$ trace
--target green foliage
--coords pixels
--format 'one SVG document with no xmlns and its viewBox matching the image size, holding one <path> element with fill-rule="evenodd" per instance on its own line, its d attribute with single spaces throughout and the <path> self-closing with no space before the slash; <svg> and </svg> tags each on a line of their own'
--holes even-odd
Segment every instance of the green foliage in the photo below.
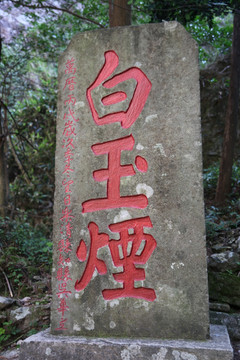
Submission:
<svg viewBox="0 0 240 360">
<path fill-rule="evenodd" d="M 26 215 L 24 215 L 20 218 L 13 220 L 0 218 L 0 236 L 1 240 L 0 249 L 0 270 L 5 273 L 12 286 L 16 296 L 24 295 L 32 290 L 31 285 L 31 280 L 33 276 L 49 273 L 52 261 L 52 244 L 45 235 L 46 229 L 42 226 L 33 227 L 29 223 Z"/>
<path fill-rule="evenodd" d="M 222 208 L 217 207 L 213 206 L 206 207 L 206 212 L 205 216 L 206 224 L 206 232 L 208 241 L 214 240 L 221 232 L 225 232 L 230 231 L 233 229 L 237 229 L 240 225 L 240 215 L 236 201 L 232 201 L 226 206 Z"/>
<path fill-rule="evenodd" d="M 233 9 L 233 1 L 229 1 L 221 2 L 216 3 L 214 0 L 193 0 L 190 2 L 187 0 L 174 0 L 170 2 L 167 0 L 151 0 L 145 1 L 137 0 L 139 1 L 134 1 L 134 5 L 138 5 L 144 12 L 148 13 L 151 19 L 151 22 L 155 22 L 176 20 L 185 25 L 196 18 L 198 15 L 200 18 L 205 20 L 211 25 L 212 22 L 215 16 L 226 14 Z"/>
<path fill-rule="evenodd" d="M 196 17 L 194 21 L 190 22 L 186 25 L 186 30 L 190 32 L 193 37 L 197 42 L 199 46 L 199 52 L 200 66 L 203 67 L 216 60 L 217 57 L 225 54 L 229 53 L 231 46 L 232 42 L 233 24 L 233 18 L 232 14 L 229 14 L 225 16 L 214 17 L 210 25 L 206 19 L 203 19 L 199 16 Z"/>
<path fill-rule="evenodd" d="M 19 334 L 22 331 L 11 321 L 7 321 L 2 324 L 3 326 L 4 327 L 0 327 L 0 349 L 7 345 L 7 343 L 10 341 L 8 340 L 16 339 Z"/>
<path fill-rule="evenodd" d="M 0 346 L 3 342 L 4 343 L 9 339 L 11 335 L 10 334 L 6 334 L 6 329 L 2 327 L 0 327 Z"/>
<path fill-rule="evenodd" d="M 215 163 L 208 168 L 203 170 L 203 180 L 205 195 L 208 199 L 212 197 L 212 195 L 214 195 L 216 189 L 219 173 L 219 163 Z M 232 193 L 230 194 L 230 198 L 232 197 L 233 198 L 237 201 L 240 196 L 240 160 L 238 160 L 233 164 L 232 171 Z"/>
<path fill-rule="evenodd" d="M 233 167 L 232 176 L 232 191 L 229 197 L 227 202 L 224 207 L 218 207 L 211 204 L 207 205 L 205 213 L 207 237 L 208 241 L 212 241 L 222 232 L 230 231 L 233 229 L 237 229 L 240 225 L 240 213 L 239 209 L 240 187 L 240 159 L 234 163 Z M 204 170 L 203 178 L 204 184 L 205 197 L 209 200 L 214 198 L 218 179 L 219 171 L 219 164 L 215 164 Z"/>
</svg>

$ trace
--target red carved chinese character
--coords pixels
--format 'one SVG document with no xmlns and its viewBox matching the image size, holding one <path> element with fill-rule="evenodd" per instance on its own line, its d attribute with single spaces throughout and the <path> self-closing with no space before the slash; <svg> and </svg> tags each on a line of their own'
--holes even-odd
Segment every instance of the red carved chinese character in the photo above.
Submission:
<svg viewBox="0 0 240 360">
<path fill-rule="evenodd" d="M 63 252 L 67 253 L 71 251 L 70 246 L 71 246 L 71 242 L 70 244 L 69 239 L 66 239 L 66 241 L 63 239 L 61 239 L 58 243 L 58 251 L 62 253 Z"/>
<path fill-rule="evenodd" d="M 72 95 L 74 94 L 69 94 L 68 97 L 68 99 L 64 101 L 65 106 L 67 104 L 71 104 L 72 102 L 73 106 L 74 106 L 76 102 L 76 98 Z"/>
<path fill-rule="evenodd" d="M 64 263 L 64 258 L 62 254 L 60 254 L 59 257 L 57 264 L 60 266 L 62 266 Z"/>
<path fill-rule="evenodd" d="M 59 268 L 57 272 L 57 280 L 59 281 L 63 280 L 63 268 Z"/>
<path fill-rule="evenodd" d="M 65 248 L 65 243 L 64 239 L 61 239 L 58 243 L 58 250 L 59 252 L 63 252 Z"/>
<path fill-rule="evenodd" d="M 76 282 L 75 287 L 76 290 L 79 291 L 83 290 L 87 286 L 91 279 L 95 269 L 97 269 L 98 273 L 102 275 L 107 273 L 107 269 L 105 264 L 103 260 L 101 260 L 97 257 L 97 253 L 99 249 L 107 245 L 109 240 L 109 235 L 102 233 L 98 233 L 99 228 L 95 223 L 91 222 L 88 226 L 91 242 L 88 260 L 85 270 L 80 280 Z M 81 262 L 82 260 L 82 255 L 80 254 L 80 250 L 78 247 L 77 252 L 77 256 Z M 85 253 L 83 257 L 85 257 Z"/>
<path fill-rule="evenodd" d="M 62 313 L 62 316 L 64 316 L 64 313 L 69 310 L 69 307 L 67 305 L 65 297 L 64 299 L 63 297 L 60 301 L 60 305 L 58 309 L 57 310 Z"/>
<path fill-rule="evenodd" d="M 73 155 L 75 154 L 72 153 L 72 149 L 68 148 L 67 147 L 67 152 L 66 150 L 64 154 L 65 160 L 66 163 L 70 163 L 73 159 Z"/>
<path fill-rule="evenodd" d="M 72 227 L 70 223 L 70 222 L 66 224 L 66 233 L 67 237 L 71 238 L 71 233 Z M 68 239 L 67 240 L 68 242 Z"/>
<path fill-rule="evenodd" d="M 65 83 L 64 90 L 67 86 L 69 90 L 73 90 L 74 88 L 74 84 L 76 84 L 75 80 L 74 82 L 75 76 L 68 78 Z"/>
<path fill-rule="evenodd" d="M 57 274 L 57 280 L 60 281 L 66 281 L 66 283 L 69 280 L 73 281 L 72 280 L 70 277 L 70 275 L 69 266 L 67 266 L 63 268 L 62 267 L 58 269 Z"/>
<path fill-rule="evenodd" d="M 66 195 L 64 198 L 64 202 L 65 206 L 67 206 L 71 205 L 71 199 L 70 195 Z"/>
<path fill-rule="evenodd" d="M 63 296 L 63 295 L 67 297 L 68 299 L 68 295 L 72 293 L 72 292 L 67 290 L 66 287 L 67 287 L 67 283 L 65 282 L 66 283 L 59 284 L 59 287 L 58 285 L 59 292 L 57 294 L 58 298 L 62 298 Z"/>
<path fill-rule="evenodd" d="M 62 182 L 62 185 L 65 186 L 65 193 L 71 193 L 72 191 L 70 189 L 70 185 L 71 185 L 75 182 L 72 180 L 70 180 L 66 182 L 66 180 L 65 178 Z"/>
<path fill-rule="evenodd" d="M 64 172 L 63 170 L 62 174 L 67 174 L 67 177 L 70 177 L 70 172 L 74 172 L 74 170 L 70 168 L 70 164 L 66 164 L 65 167 Z"/>
<path fill-rule="evenodd" d="M 121 165 L 121 151 L 126 150 L 132 150 L 134 145 L 134 139 L 132 135 L 126 137 L 98 144 L 93 145 L 92 149 L 95 155 L 108 154 L 108 168 L 94 171 L 93 176 L 96 181 L 102 181 L 107 180 L 107 197 L 105 198 L 93 199 L 86 201 L 82 204 L 82 212 L 84 213 L 113 208 L 125 207 L 140 208 L 145 208 L 148 204 L 148 200 L 146 196 L 142 194 L 129 196 L 120 196 L 120 177 L 131 176 L 135 175 L 135 171 L 132 165 Z"/>
<path fill-rule="evenodd" d="M 123 288 L 111 289 L 107 289 L 103 290 L 103 297 L 107 300 L 109 300 L 121 297 L 128 297 L 141 298 L 149 301 L 153 301 L 157 298 L 154 289 L 142 287 L 134 288 L 134 281 L 145 280 L 145 270 L 141 268 L 136 268 L 136 265 L 141 265 L 146 263 L 157 245 L 155 239 L 149 234 L 145 234 L 143 230 L 144 227 L 153 227 L 149 217 L 145 217 L 143 218 L 133 219 L 110 225 L 109 227 L 112 232 L 116 232 L 120 234 L 120 240 L 110 240 L 109 245 L 114 265 L 117 267 L 122 267 L 123 271 L 119 273 L 113 274 L 115 280 L 123 284 Z M 143 241 L 145 242 L 144 247 L 140 254 L 138 255 L 139 249 Z M 134 233 L 129 235 L 129 229 L 133 229 Z M 132 246 L 128 254 L 128 248 L 130 242 Z M 119 253 L 119 246 L 122 250 L 122 254 Z"/>
<path fill-rule="evenodd" d="M 73 68 L 75 59 L 72 57 L 69 61 L 68 59 L 65 65 L 66 67 L 65 73 L 68 74 L 70 73 L 75 74 L 76 70 L 76 68 Z"/>
<path fill-rule="evenodd" d="M 153 227 L 149 217 L 144 217 L 125 221 L 120 223 L 110 225 L 109 227 L 112 232 L 116 232 L 120 234 L 120 240 L 109 240 L 108 234 L 98 233 L 98 226 L 94 223 L 90 223 L 88 227 L 90 235 L 90 249 L 87 264 L 84 272 L 80 280 L 76 282 L 75 287 L 76 291 L 81 291 L 87 286 L 91 279 L 96 268 L 100 276 L 107 273 L 106 263 L 97 257 L 97 253 L 100 248 L 108 245 L 110 249 L 114 266 L 118 267 L 122 267 L 123 271 L 113 275 L 115 280 L 123 284 L 123 288 L 105 289 L 101 292 L 106 300 L 110 300 L 122 297 L 126 297 L 141 298 L 149 301 L 153 301 L 157 298 L 154 289 L 143 287 L 134 287 L 134 281 L 145 280 L 145 270 L 141 268 L 137 268 L 136 265 L 142 265 L 146 263 L 150 257 L 156 246 L 156 240 L 149 234 L 144 234 L 143 227 Z M 82 239 L 76 253 L 79 261 L 85 261 L 86 255 L 86 245 Z M 133 233 L 129 234 L 129 229 L 133 229 Z M 129 251 L 129 244 L 131 244 L 131 248 Z M 121 252 L 119 249 L 121 246 Z"/>
<path fill-rule="evenodd" d="M 136 120 L 139 116 L 145 104 L 152 86 L 151 83 L 147 77 L 139 68 L 135 67 L 130 68 L 127 70 L 114 76 L 110 79 L 106 81 L 105 80 L 110 77 L 118 65 L 119 61 L 118 55 L 113 51 L 108 51 L 104 53 L 105 59 L 105 63 L 95 80 L 87 90 L 87 97 L 94 121 L 98 125 L 102 125 L 116 122 L 120 122 L 123 128 L 129 128 Z M 137 83 L 134 93 L 127 110 L 111 113 L 99 118 L 99 115 L 95 108 L 92 96 L 92 91 L 102 84 L 105 88 L 110 89 L 114 88 L 116 85 L 130 79 L 134 79 Z M 103 105 L 112 105 L 124 100 L 126 98 L 126 94 L 122 92 L 116 92 L 102 99 Z"/>
<path fill-rule="evenodd" d="M 67 281 L 69 280 L 73 281 L 72 280 L 70 276 L 70 271 L 68 266 L 67 265 L 64 269 L 63 280 Z"/>
<path fill-rule="evenodd" d="M 69 119 L 69 121 L 65 123 L 65 128 L 63 132 L 63 135 L 67 137 L 71 137 L 69 136 L 74 135 L 75 137 L 76 133 L 74 132 L 75 130 L 76 129 L 72 127 L 73 123 L 73 121 L 70 121 Z"/>
<path fill-rule="evenodd" d="M 71 110 L 71 108 L 69 108 L 69 113 L 65 113 L 64 116 L 64 120 L 69 119 L 70 116 L 75 122 L 77 122 L 79 121 L 79 119 L 75 119 L 74 115 L 74 111 Z"/>
<path fill-rule="evenodd" d="M 65 326 L 65 322 L 67 321 L 66 317 L 64 320 L 63 316 L 60 321 L 59 327 L 54 330 L 60 331 L 58 330 L 66 330 L 68 329 L 63 326 Z"/>
<path fill-rule="evenodd" d="M 71 216 L 72 210 L 69 210 L 66 206 L 65 210 L 62 210 L 62 214 L 64 215 L 60 218 L 61 221 L 65 221 L 67 224 L 67 222 L 72 220 L 74 217 L 72 214 Z"/>
</svg>

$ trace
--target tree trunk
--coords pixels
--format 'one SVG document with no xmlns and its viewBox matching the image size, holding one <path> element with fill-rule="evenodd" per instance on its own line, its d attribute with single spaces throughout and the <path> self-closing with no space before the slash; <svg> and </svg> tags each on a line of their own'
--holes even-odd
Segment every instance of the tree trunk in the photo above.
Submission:
<svg viewBox="0 0 240 360">
<path fill-rule="evenodd" d="M 131 25 L 131 5 L 128 5 L 128 0 L 109 0 L 109 15 L 110 27 L 123 26 L 127 25 Z"/>
<path fill-rule="evenodd" d="M 6 125 L 7 117 L 6 119 L 7 114 L 5 110 L 0 108 L 0 216 L 4 217 L 5 215 L 6 217 L 6 212 L 8 200 L 8 176 L 7 172 L 6 155 L 5 157 L 6 149 Z M 2 122 L 2 114 L 2 110 L 4 114 L 4 118 Z"/>
<path fill-rule="evenodd" d="M 215 199 L 216 203 L 220 205 L 225 201 L 226 197 L 230 192 L 231 188 L 231 182 L 232 170 L 234 155 L 234 148 L 236 140 L 237 130 L 239 99 L 240 71 L 240 14 L 235 12 L 234 19 L 234 23 L 233 38 L 231 60 L 230 86 L 229 91 L 227 110 L 225 122 L 225 127 L 224 134 L 222 155 L 221 160 L 217 187 Z"/>
</svg>

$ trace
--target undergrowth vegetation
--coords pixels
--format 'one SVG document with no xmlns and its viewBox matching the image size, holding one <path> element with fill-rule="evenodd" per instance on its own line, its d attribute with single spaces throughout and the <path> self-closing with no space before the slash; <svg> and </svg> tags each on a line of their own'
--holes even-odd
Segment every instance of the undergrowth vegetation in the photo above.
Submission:
<svg viewBox="0 0 240 360">
<path fill-rule="evenodd" d="M 29 223 L 25 214 L 21 218 L 19 215 L 16 219 L 4 218 L 6 219 L 0 218 L 0 236 L 1 240 L 0 249 L 0 272 L 1 270 L 0 285 L 1 295 L 12 296 L 18 298 L 35 294 L 34 293 L 34 286 L 33 279 L 38 276 L 43 277 L 50 274 L 52 259 L 52 243 L 48 237 L 48 229 L 43 225 L 34 226 Z"/>
<path fill-rule="evenodd" d="M 217 241 L 219 235 L 225 232 L 230 232 L 240 228 L 240 159 L 234 163 L 233 167 L 232 176 L 232 191 L 229 196 L 224 206 L 219 207 L 214 204 L 214 198 L 218 179 L 219 171 L 219 164 L 217 163 L 204 170 L 203 178 L 204 184 L 205 201 L 206 205 L 205 213 L 207 241 L 211 245 Z"/>
</svg>

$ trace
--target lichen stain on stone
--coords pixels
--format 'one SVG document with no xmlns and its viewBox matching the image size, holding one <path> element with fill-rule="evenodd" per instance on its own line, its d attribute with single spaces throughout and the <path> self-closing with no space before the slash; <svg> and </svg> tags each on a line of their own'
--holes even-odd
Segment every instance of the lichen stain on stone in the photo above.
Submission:
<svg viewBox="0 0 240 360">
<path fill-rule="evenodd" d="M 167 156 L 164 149 L 163 145 L 160 143 L 155 143 L 157 144 L 153 146 L 153 148 L 160 151 L 160 153 L 163 157 L 167 157 Z"/>
<path fill-rule="evenodd" d="M 167 219 L 163 222 L 167 225 L 168 229 L 172 230 L 173 228 L 173 224 L 171 220 L 167 220 Z"/>
<path fill-rule="evenodd" d="M 51 348 L 47 347 L 45 352 L 46 356 L 52 355 L 51 354 Z"/>
<path fill-rule="evenodd" d="M 185 266 L 184 263 L 180 262 L 175 263 L 177 262 L 173 262 L 171 265 L 171 269 L 175 270 L 176 269 L 180 269 L 180 268 Z"/>
<path fill-rule="evenodd" d="M 87 308 L 87 311 L 84 316 L 85 320 L 83 323 L 84 328 L 87 330 L 93 330 L 95 328 L 95 324 L 94 320 L 92 316 L 93 316 L 93 312 L 92 311 L 91 313 L 89 308 Z M 87 313 L 88 311 L 89 313 L 89 314 Z"/>
<path fill-rule="evenodd" d="M 134 66 L 139 67 L 143 66 L 142 65 L 140 62 L 136 62 L 134 65 Z"/>
<path fill-rule="evenodd" d="M 192 354 L 185 352 L 180 352 L 176 350 L 175 349 L 172 353 L 173 357 L 174 355 L 174 360 L 198 360 L 198 358 L 193 354 Z"/>
<path fill-rule="evenodd" d="M 144 148 L 144 146 L 139 143 L 136 145 L 136 149 L 139 150 L 143 150 Z"/>
<path fill-rule="evenodd" d="M 80 101 L 75 104 L 75 109 L 77 109 L 81 108 L 85 106 L 85 103 L 82 101 Z"/>
<path fill-rule="evenodd" d="M 195 141 L 194 144 L 195 147 L 200 147 L 202 145 L 201 141 Z"/>
<path fill-rule="evenodd" d="M 110 328 L 112 329 L 116 327 L 116 323 L 113 321 L 111 321 L 109 325 Z"/>
<path fill-rule="evenodd" d="M 73 330 L 76 331 L 81 331 L 81 328 L 76 322 L 73 326 Z"/>
<path fill-rule="evenodd" d="M 93 273 L 92 277 L 91 281 L 92 280 L 98 276 L 98 273 L 96 269 L 95 269 Z"/>
<path fill-rule="evenodd" d="M 177 26 L 177 22 L 175 21 L 167 22 L 169 21 L 164 21 L 164 28 L 165 32 L 168 31 L 172 32 L 175 31 L 175 30 Z"/>
<path fill-rule="evenodd" d="M 130 214 L 127 210 L 121 210 L 114 218 L 114 223 L 117 223 L 123 221 L 128 220 L 132 218 Z"/>
<path fill-rule="evenodd" d="M 110 307 L 112 308 L 119 305 L 119 300 L 115 299 L 113 301 L 112 299 L 109 303 Z"/>
<path fill-rule="evenodd" d="M 147 123 L 155 119 L 157 119 L 158 115 L 159 114 L 153 114 L 148 116 L 147 116 L 145 120 L 146 124 Z"/>
<path fill-rule="evenodd" d="M 84 229 L 81 229 L 80 231 L 80 235 L 83 236 L 89 233 L 88 232 L 88 231 Z"/>
<path fill-rule="evenodd" d="M 189 313 L 190 309 L 189 299 L 188 299 L 186 295 L 183 291 L 176 288 L 173 288 L 167 285 L 162 285 L 164 286 L 158 287 L 159 295 L 159 300 L 162 305 L 168 304 L 169 309 L 171 309 L 171 311 L 179 311 L 179 309 L 184 309 L 185 313 L 185 315 Z"/>
<path fill-rule="evenodd" d="M 185 159 L 191 162 L 195 161 L 194 157 L 190 154 L 185 154 L 184 157 Z"/>
<path fill-rule="evenodd" d="M 133 356 L 140 355 L 141 353 L 141 347 L 138 345 L 131 345 L 129 346 L 125 349 L 121 351 L 121 359 L 124 360 L 131 360 Z"/>
<path fill-rule="evenodd" d="M 144 183 L 141 183 L 136 186 L 136 190 L 138 194 L 145 194 L 147 198 L 150 198 L 153 194 L 154 192 L 152 188 Z"/>
<path fill-rule="evenodd" d="M 74 295 L 76 299 L 79 299 L 80 297 L 80 293 L 78 292 L 76 292 L 75 295 Z M 84 291 L 83 289 L 81 292 L 81 296 L 84 292 Z"/>
<path fill-rule="evenodd" d="M 151 360 L 165 360 L 166 356 L 166 355 L 168 351 L 166 348 L 161 348 L 159 352 L 157 354 L 153 354 L 151 358 L 153 359 Z"/>
<path fill-rule="evenodd" d="M 141 300 L 137 300 L 133 305 L 133 307 L 137 309 L 142 307 L 146 310 L 144 311 L 149 311 L 149 303 L 146 301 Z"/>
</svg>

